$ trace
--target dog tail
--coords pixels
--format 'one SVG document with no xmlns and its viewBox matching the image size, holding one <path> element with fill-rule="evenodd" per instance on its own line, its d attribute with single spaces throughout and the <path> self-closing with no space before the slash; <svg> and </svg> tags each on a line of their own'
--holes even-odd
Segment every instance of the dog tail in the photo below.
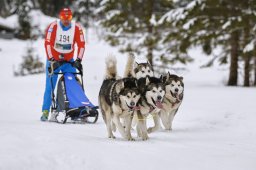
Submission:
<svg viewBox="0 0 256 170">
<path fill-rule="evenodd" d="M 117 78 L 117 72 L 116 63 L 117 63 L 116 59 L 114 55 L 110 55 L 106 58 L 105 62 L 106 64 L 106 72 L 105 79 L 108 79 Z"/>
<path fill-rule="evenodd" d="M 132 53 L 130 53 L 128 57 L 128 58 L 124 74 L 124 78 L 129 77 L 136 77 L 134 75 L 133 66 L 135 58 L 134 54 Z"/>
</svg>

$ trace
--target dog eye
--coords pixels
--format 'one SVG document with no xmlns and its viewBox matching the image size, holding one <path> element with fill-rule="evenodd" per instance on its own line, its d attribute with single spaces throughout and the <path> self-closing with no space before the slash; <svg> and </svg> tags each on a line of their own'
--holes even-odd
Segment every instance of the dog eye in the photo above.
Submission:
<svg viewBox="0 0 256 170">
<path fill-rule="evenodd" d="M 157 91 L 153 90 L 153 94 L 154 93 Z"/>
<path fill-rule="evenodd" d="M 174 84 L 171 84 L 171 86 L 174 86 Z"/>
<path fill-rule="evenodd" d="M 149 73 L 152 71 L 148 70 L 148 74 Z"/>
<path fill-rule="evenodd" d="M 133 98 L 136 98 L 136 96 L 135 94 Z"/>
<path fill-rule="evenodd" d="M 127 98 L 130 98 L 130 96 L 127 96 Z"/>
<path fill-rule="evenodd" d="M 142 71 L 142 73 L 145 73 L 145 71 Z"/>
<path fill-rule="evenodd" d="M 180 85 L 177 86 L 180 87 Z"/>
<path fill-rule="evenodd" d="M 161 94 L 163 90 L 160 90 L 160 92 Z"/>
</svg>

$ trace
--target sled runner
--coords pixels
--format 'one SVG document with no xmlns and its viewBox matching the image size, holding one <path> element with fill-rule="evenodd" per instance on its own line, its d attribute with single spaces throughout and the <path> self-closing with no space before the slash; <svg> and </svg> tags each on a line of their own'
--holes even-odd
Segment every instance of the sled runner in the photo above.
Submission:
<svg viewBox="0 0 256 170">
<path fill-rule="evenodd" d="M 72 72 L 56 73 L 54 72 L 56 69 L 64 64 L 71 64 L 73 68 L 73 62 L 60 61 L 60 62 L 55 63 L 55 66 L 52 65 L 49 69 L 49 74 L 51 77 L 51 85 L 53 90 L 53 83 L 52 76 L 54 74 L 61 75 L 57 83 L 56 98 L 54 91 L 52 91 L 52 99 L 51 114 L 56 115 L 56 119 L 58 123 L 62 123 L 64 124 L 68 121 L 69 123 L 69 118 L 71 119 L 70 122 L 75 123 L 96 123 L 98 119 L 98 106 L 93 105 L 84 93 L 83 74 L 82 68 L 78 70 L 76 67 L 76 72 Z"/>
</svg>

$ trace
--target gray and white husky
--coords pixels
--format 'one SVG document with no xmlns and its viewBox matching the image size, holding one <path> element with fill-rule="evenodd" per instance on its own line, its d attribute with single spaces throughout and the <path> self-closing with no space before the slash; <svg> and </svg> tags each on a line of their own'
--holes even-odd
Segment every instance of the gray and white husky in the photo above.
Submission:
<svg viewBox="0 0 256 170">
<path fill-rule="evenodd" d="M 152 65 L 148 62 L 144 63 L 139 63 L 135 62 L 135 56 L 131 53 L 130 52 L 127 63 L 127 68 L 131 68 L 126 70 L 128 71 L 126 73 L 125 71 L 125 76 L 123 77 L 134 77 L 138 79 L 148 77 L 146 76 L 153 77 L 154 75 L 154 73 Z M 130 70 L 131 69 L 133 70 Z"/>
<path fill-rule="evenodd" d="M 164 83 L 165 89 L 165 96 L 163 102 L 163 108 L 160 113 L 160 117 L 163 125 L 166 130 L 172 130 L 172 124 L 174 117 L 176 114 L 182 102 L 184 93 L 184 87 L 183 78 L 173 74 L 170 74 L 168 71 L 167 75 L 163 76 L 162 79 Z"/>
<path fill-rule="evenodd" d="M 131 123 L 134 112 L 137 107 L 137 103 L 140 99 L 140 95 L 139 91 L 137 87 L 137 79 L 133 78 L 126 78 L 118 79 L 116 69 L 116 61 L 115 57 L 111 56 L 106 59 L 106 75 L 99 92 L 99 105 L 104 121 L 106 125 L 109 138 L 115 138 L 112 132 L 116 130 L 116 126 L 122 137 L 128 140 L 134 140 L 131 135 Z M 121 119 L 125 119 L 125 128 L 120 121 Z"/>
</svg>

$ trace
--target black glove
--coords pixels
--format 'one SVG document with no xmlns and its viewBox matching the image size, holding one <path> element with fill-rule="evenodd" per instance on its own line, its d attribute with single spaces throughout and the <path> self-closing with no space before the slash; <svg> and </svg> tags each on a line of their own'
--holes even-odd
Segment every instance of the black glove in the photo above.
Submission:
<svg viewBox="0 0 256 170">
<path fill-rule="evenodd" d="M 77 68 L 79 71 L 82 71 L 82 68 L 81 59 L 77 58 L 73 64 L 73 67 Z"/>
</svg>

